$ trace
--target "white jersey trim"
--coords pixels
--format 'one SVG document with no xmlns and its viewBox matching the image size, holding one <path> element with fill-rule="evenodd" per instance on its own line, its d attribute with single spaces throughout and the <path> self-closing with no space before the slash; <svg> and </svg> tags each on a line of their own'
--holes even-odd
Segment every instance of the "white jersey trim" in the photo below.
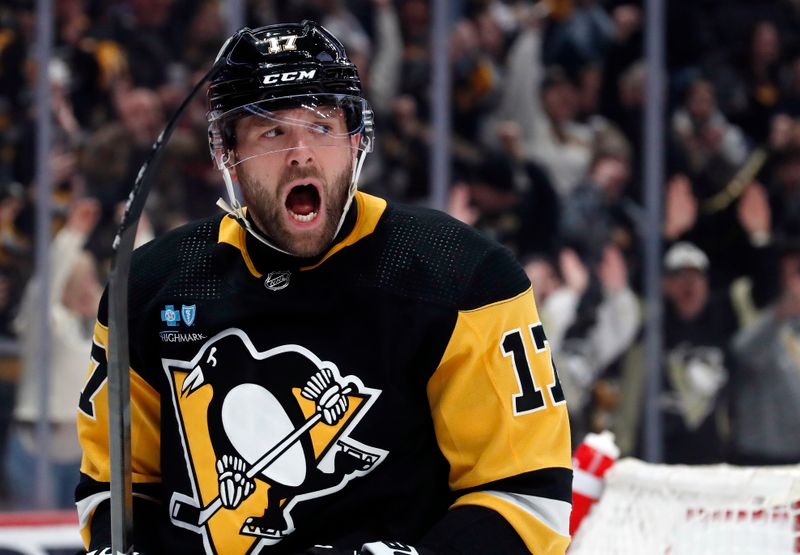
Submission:
<svg viewBox="0 0 800 555">
<path fill-rule="evenodd" d="M 569 523 L 572 506 L 568 502 L 541 497 L 494 490 L 488 490 L 483 493 L 499 498 L 525 511 L 557 533 L 563 536 L 569 536 Z"/>
<path fill-rule="evenodd" d="M 86 528 L 97 506 L 106 499 L 110 499 L 110 492 L 106 491 L 91 495 L 76 503 L 79 519 L 79 523 L 80 529 Z"/>
</svg>

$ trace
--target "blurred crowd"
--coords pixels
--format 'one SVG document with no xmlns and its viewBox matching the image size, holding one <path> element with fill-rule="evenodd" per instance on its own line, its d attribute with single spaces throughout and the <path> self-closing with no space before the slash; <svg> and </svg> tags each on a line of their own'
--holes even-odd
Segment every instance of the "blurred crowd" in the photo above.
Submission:
<svg viewBox="0 0 800 555">
<path fill-rule="evenodd" d="M 366 192 L 405 202 L 425 204 L 431 194 L 428 171 L 432 143 L 430 88 L 433 56 L 449 56 L 452 82 L 452 176 L 448 212 L 511 248 L 528 271 L 569 404 L 576 442 L 588 431 L 613 429 L 624 454 L 641 454 L 644 381 L 642 254 L 645 228 L 642 123 L 647 64 L 643 56 L 643 6 L 641 0 L 452 0 L 449 52 L 431 52 L 432 3 L 426 0 L 251 0 L 246 3 L 248 26 L 307 18 L 319 21 L 340 38 L 358 67 L 376 116 L 377 150 L 367 158 L 360 185 Z M 666 463 L 800 463 L 800 0 L 671 0 L 666 3 L 667 68 L 666 173 L 663 184 L 664 324 L 660 409 L 664 416 Z M 54 137 L 49 165 L 54 185 L 54 253 L 50 276 L 56 385 L 49 416 L 54 436 L 53 464 L 68 473 L 77 463 L 70 407 L 77 394 L 71 360 L 87 361 L 96 295 L 107 274 L 116 222 L 138 169 L 170 114 L 209 67 L 227 32 L 222 0 L 55 0 L 55 52 L 48 64 Z M 36 190 L 35 127 L 35 1 L 11 0 L 0 5 L 0 335 L 18 348 L 0 350 L 0 440 L 12 485 L 35 451 L 33 428 L 37 419 L 35 341 L 34 211 Z M 187 110 L 166 150 L 146 212 L 141 241 L 213 211 L 222 186 L 208 154 L 204 97 L 199 94 Z"/>
</svg>

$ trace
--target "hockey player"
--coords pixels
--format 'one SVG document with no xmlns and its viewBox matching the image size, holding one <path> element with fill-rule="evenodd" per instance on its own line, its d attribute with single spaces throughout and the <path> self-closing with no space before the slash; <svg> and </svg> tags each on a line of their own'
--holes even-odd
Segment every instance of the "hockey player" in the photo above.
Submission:
<svg viewBox="0 0 800 555">
<path fill-rule="evenodd" d="M 186 225 L 140 248 L 133 257 L 129 302 L 134 548 L 141 553 L 476 554 L 563 553 L 567 547 L 571 491 L 569 424 L 563 396 L 527 277 L 508 251 L 440 212 L 397 205 L 356 191 L 359 169 L 373 145 L 372 115 L 355 68 L 334 36 L 312 22 L 243 30 L 223 46 L 208 90 L 210 147 L 228 191 L 223 214 Z M 103 298 L 95 330 L 91 369 L 79 398 L 79 431 L 84 453 L 77 499 L 84 543 L 89 551 L 109 546 L 109 474 L 107 390 L 107 300 Z M 245 205 L 236 197 L 237 182 Z"/>
</svg>

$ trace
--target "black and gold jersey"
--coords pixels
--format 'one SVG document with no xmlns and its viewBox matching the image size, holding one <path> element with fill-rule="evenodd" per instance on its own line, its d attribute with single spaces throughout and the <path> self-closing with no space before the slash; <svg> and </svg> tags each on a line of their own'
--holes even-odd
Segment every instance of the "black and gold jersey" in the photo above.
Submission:
<svg viewBox="0 0 800 555">
<path fill-rule="evenodd" d="M 495 552 L 563 553 L 567 545 L 572 480 L 567 410 L 528 281 L 510 252 L 440 212 L 391 204 L 360 192 L 332 249 L 316 260 L 298 260 L 260 245 L 232 218 L 221 215 L 182 227 L 138 249 L 134 255 L 129 293 L 134 545 L 144 553 L 297 553 L 316 543 L 356 548 L 370 541 L 388 539 L 445 550 L 449 542 L 475 542 L 483 526 L 494 529 Z M 81 393 L 78 413 L 79 433 L 84 452 L 77 495 L 83 538 L 88 549 L 108 544 L 109 463 L 106 376 L 107 317 L 104 298 L 95 329 L 91 368 Z M 504 526 L 514 538 L 500 538 Z"/>
</svg>

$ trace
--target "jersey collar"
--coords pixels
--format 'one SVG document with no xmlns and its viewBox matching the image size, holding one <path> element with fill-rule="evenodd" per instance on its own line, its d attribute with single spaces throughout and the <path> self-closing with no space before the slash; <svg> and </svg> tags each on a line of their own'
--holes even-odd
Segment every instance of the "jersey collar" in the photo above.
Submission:
<svg viewBox="0 0 800 555">
<path fill-rule="evenodd" d="M 312 259 L 303 259 L 279 253 L 254 241 L 248 241 L 248 235 L 244 228 L 232 218 L 226 215 L 222 219 L 219 230 L 218 243 L 228 244 L 239 250 L 245 264 L 252 275 L 257 278 L 264 277 L 258 267 L 294 267 L 302 271 L 312 270 L 320 266 L 337 253 L 373 233 L 387 205 L 386 200 L 358 191 L 355 196 L 355 202 L 351 207 L 347 219 L 353 216 L 355 221 L 351 223 L 347 222 L 329 250 L 319 257 Z"/>
</svg>

